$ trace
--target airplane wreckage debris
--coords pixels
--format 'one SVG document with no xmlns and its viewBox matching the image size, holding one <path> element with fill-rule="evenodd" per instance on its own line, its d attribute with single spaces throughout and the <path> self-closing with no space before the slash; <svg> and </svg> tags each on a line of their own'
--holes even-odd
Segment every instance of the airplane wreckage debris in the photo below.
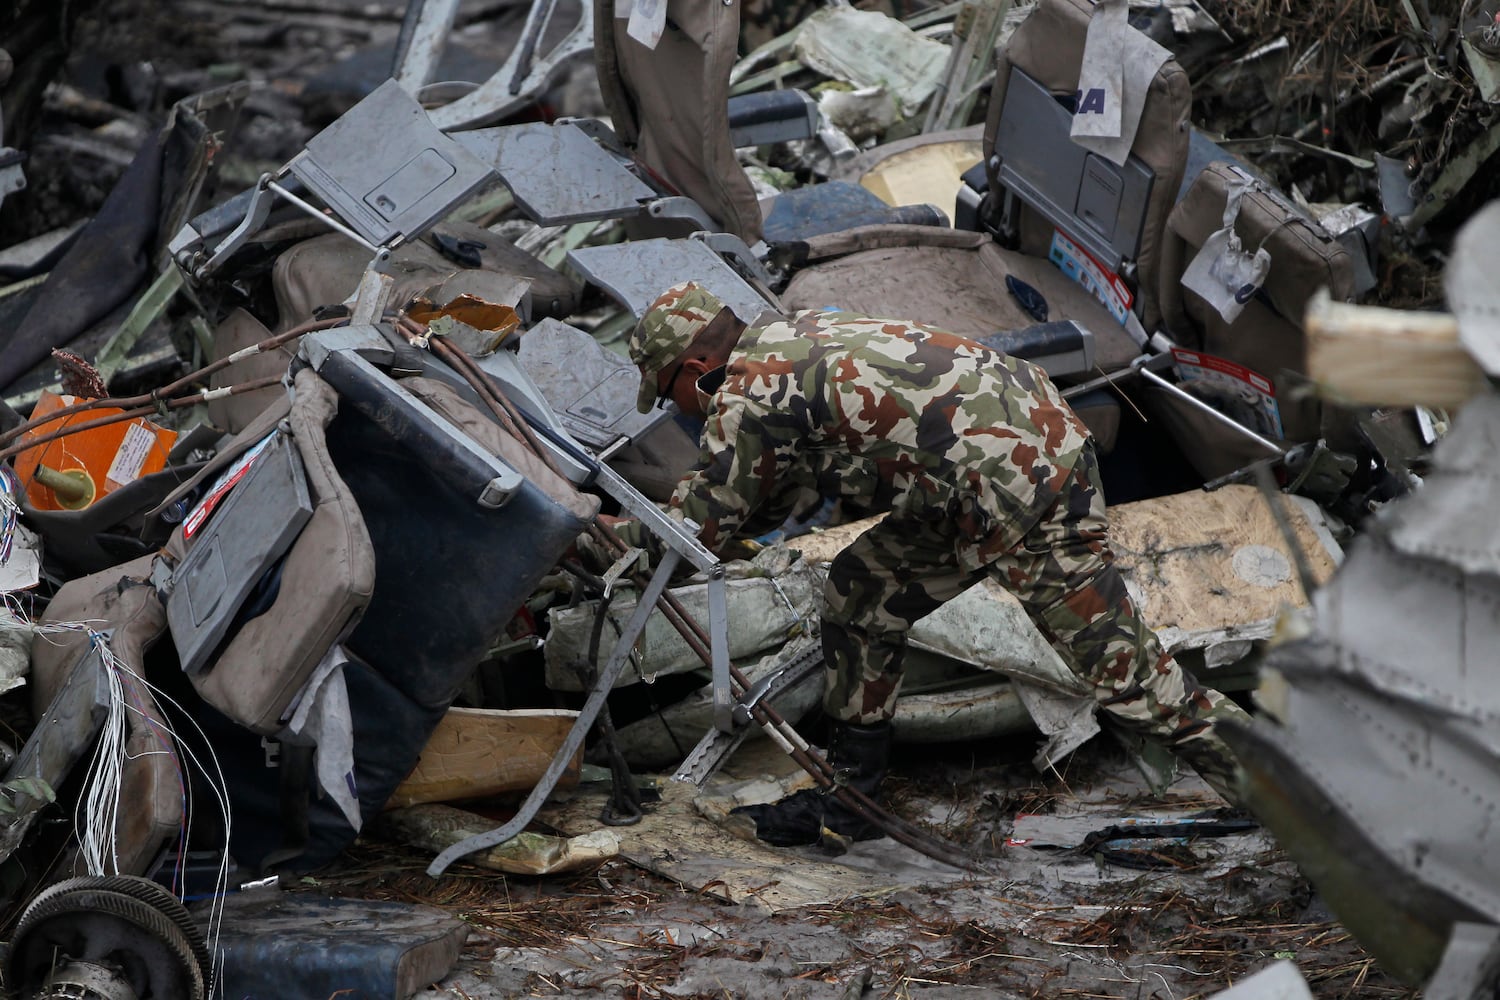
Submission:
<svg viewBox="0 0 1500 1000">
<path fill-rule="evenodd" d="M 1494 380 L 1499 374 L 1500 14 L 1491 3 L 1221 0 L 970 0 L 944 5 L 424 0 L 176 3 L 20 5 L 4 16 L 0 135 L 0 459 L 0 700 L 13 733 L 0 786 L 6 990 L 35 997 L 714 995 L 1301 996 L 1491 996 L 1500 977 L 1500 902 L 1489 852 L 1500 752 L 1482 658 L 1495 643 Z M 844 783 L 814 744 L 823 670 L 818 630 L 827 561 L 882 513 L 816 497 L 722 562 L 660 506 L 695 455 L 694 430 L 662 409 L 641 415 L 624 341 L 647 302 L 686 278 L 705 284 L 741 318 L 822 305 L 926 321 L 1039 363 L 1097 439 L 1119 566 L 1166 650 L 1215 687 L 1258 704 L 1256 722 L 1234 730 L 1248 811 L 1229 811 L 1160 746 L 1101 729 L 1094 698 L 1000 586 L 978 585 L 916 625 L 896 721 L 903 754 L 881 805 Z M 891 839 L 776 852 L 757 842 L 732 808 L 823 785 Z M 600 513 L 637 517 L 665 553 L 653 564 Z M 44 68 L 62 60 L 48 27 L 76 42 L 67 74 Z M 107 54 L 91 19 L 115 19 Z M 500 873 L 539 880 L 497 892 Z"/>
</svg>

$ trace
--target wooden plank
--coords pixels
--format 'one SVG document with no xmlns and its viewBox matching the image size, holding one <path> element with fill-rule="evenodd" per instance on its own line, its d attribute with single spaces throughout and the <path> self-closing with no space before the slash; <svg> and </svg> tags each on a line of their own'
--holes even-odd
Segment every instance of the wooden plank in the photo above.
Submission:
<svg viewBox="0 0 1500 1000">
<path fill-rule="evenodd" d="M 1111 508 L 1111 542 L 1132 593 L 1142 603 L 1145 620 L 1160 633 L 1169 629 L 1186 635 L 1261 626 L 1251 638 L 1266 638 L 1282 606 L 1305 606 L 1307 601 L 1296 575 L 1294 559 L 1262 494 L 1254 487 L 1236 484 L 1211 493 L 1194 491 Z M 1317 585 L 1334 572 L 1339 555 L 1335 543 L 1314 519 L 1315 507 L 1278 494 Z M 1175 645 L 1164 635 L 1169 648 Z"/>
<path fill-rule="evenodd" d="M 1400 407 L 1420 405 L 1457 408 L 1488 385 L 1483 371 L 1460 342 L 1457 320 L 1452 314 L 1390 309 L 1333 302 L 1324 290 L 1313 298 L 1306 315 L 1309 375 L 1318 383 L 1320 394 L 1345 403 Z"/>
<path fill-rule="evenodd" d="M 1307 603 L 1295 573 L 1295 562 L 1260 491 L 1248 485 L 1232 485 L 1211 493 L 1196 491 L 1112 507 L 1110 536 L 1117 563 L 1149 623 L 1170 650 L 1205 648 L 1231 640 L 1268 638 L 1282 604 L 1300 608 Z M 1330 535 L 1320 527 L 1314 506 L 1297 498 L 1282 497 L 1283 506 L 1318 584 L 1331 576 L 1340 554 Z M 880 519 L 876 517 L 793 539 L 787 544 L 802 551 L 804 559 L 824 563 Z M 997 586 L 987 590 L 996 601 L 1014 600 Z"/>
<path fill-rule="evenodd" d="M 423 803 L 487 797 L 498 793 L 529 790 L 536 784 L 567 735 L 578 713 L 564 710 L 500 710 L 452 708 L 437 726 L 411 774 L 395 791 L 386 807 L 392 809 Z M 565 786 L 578 781 L 581 749 L 559 782 Z"/>
</svg>

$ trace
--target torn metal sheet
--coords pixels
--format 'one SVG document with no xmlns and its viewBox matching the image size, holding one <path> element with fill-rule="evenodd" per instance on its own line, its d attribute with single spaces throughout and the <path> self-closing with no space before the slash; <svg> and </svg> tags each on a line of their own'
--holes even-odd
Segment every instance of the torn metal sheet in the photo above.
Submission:
<svg viewBox="0 0 1500 1000">
<path fill-rule="evenodd" d="M 1444 276 L 1445 291 L 1458 325 L 1459 340 L 1491 377 L 1500 377 L 1500 283 L 1495 280 L 1494 266 L 1500 259 L 1500 201 L 1493 201 L 1479 212 L 1460 231 Z"/>
<path fill-rule="evenodd" d="M 1011 683 L 1015 694 L 1033 723 L 1047 738 L 1031 759 L 1039 771 L 1052 767 L 1087 742 L 1100 731 L 1095 711 L 1097 704 L 1092 696 L 1068 695 L 1013 677 Z"/>
<path fill-rule="evenodd" d="M 658 194 L 627 169 L 625 165 L 576 125 L 532 123 L 458 133 L 457 140 L 481 159 L 491 164 L 529 217 L 543 227 L 631 216 L 641 212 L 645 204 Z"/>
<path fill-rule="evenodd" d="M 1434 469 L 1421 489 L 1388 506 L 1353 547 L 1341 572 L 1317 593 L 1314 636 L 1278 649 L 1269 661 L 1283 681 L 1266 693 L 1272 717 L 1235 741 L 1251 777 L 1251 805 L 1306 870 L 1338 916 L 1389 971 L 1416 985 L 1437 969 L 1451 924 L 1500 920 L 1500 841 L 1492 816 L 1500 805 L 1500 694 L 1488 665 L 1500 640 L 1500 552 L 1493 527 L 1476 515 L 1500 503 L 1500 482 L 1492 468 L 1500 436 L 1500 399 L 1492 393 L 1466 406 L 1434 456 Z"/>
<path fill-rule="evenodd" d="M 1463 190 L 1500 150 L 1500 123 L 1495 123 L 1485 130 L 1446 163 L 1441 172 L 1421 197 L 1421 202 L 1405 221 L 1406 227 L 1412 232 L 1429 222 L 1447 208 L 1450 201 Z"/>
<path fill-rule="evenodd" d="M 744 322 L 753 323 L 773 304 L 742 277 L 717 253 L 700 239 L 677 240 L 655 239 L 605 246 L 580 248 L 569 252 L 567 260 L 589 281 L 604 288 L 638 317 L 666 288 L 683 281 L 695 281 L 713 293 Z"/>
<path fill-rule="evenodd" d="M 671 419 L 666 410 L 656 409 L 642 415 L 635 406 L 640 380 L 640 371 L 625 358 L 602 347 L 590 334 L 557 320 L 546 319 L 531 327 L 521 339 L 516 355 L 522 367 L 545 396 L 558 420 L 578 441 L 595 450 L 604 449 L 622 438 L 640 438 L 662 421 Z"/>
<path fill-rule="evenodd" d="M 1354 295 L 1361 298 L 1380 285 L 1377 270 L 1379 262 L 1380 230 L 1384 223 L 1380 214 L 1357 204 L 1336 206 L 1319 206 L 1332 211 L 1318 211 L 1318 221 L 1325 231 L 1348 249 L 1354 266 Z M 1383 160 L 1377 157 L 1382 186 L 1384 190 L 1386 168 Z"/>
<path fill-rule="evenodd" d="M 1500 486 L 1495 463 L 1500 451 L 1500 398 L 1490 394 L 1475 399 L 1463 412 L 1453 431 L 1439 443 L 1434 454 L 1435 467 L 1429 472 L 1419 497 L 1387 510 L 1381 521 L 1393 547 L 1405 554 L 1490 579 L 1500 579 L 1500 528 L 1486 499 Z"/>
<path fill-rule="evenodd" d="M 36 533 L 21 523 L 14 523 L 9 539 L 0 539 L 0 594 L 29 589 L 36 586 L 41 578 L 42 538 Z M 17 620 L 7 612 L 0 612 L 0 647 L 6 642 L 9 631 L 4 623 Z M 23 653 L 21 675 L 24 675 L 25 658 Z M 0 682 L 0 693 L 4 690 L 4 682 Z M 8 676 L 8 672 L 0 670 L 0 675 Z M 26 648 L 31 644 L 27 639 Z"/>
<path fill-rule="evenodd" d="M 556 78 L 570 59 L 590 51 L 593 45 L 594 23 L 593 5 L 586 0 L 578 5 L 578 21 L 565 29 L 560 37 L 551 31 L 559 6 L 559 0 L 533 0 L 522 32 L 501 68 L 469 95 L 430 112 L 434 124 L 445 130 L 471 129 L 498 121 L 534 101 Z M 551 49 L 543 48 L 544 42 L 551 42 Z"/>
<path fill-rule="evenodd" d="M 897 20 L 880 13 L 842 6 L 820 10 L 804 21 L 796 39 L 797 58 L 825 75 L 852 83 L 857 87 L 882 86 L 891 92 L 906 116 L 914 114 L 939 86 L 949 54 L 948 46 L 923 37 Z"/>
<path fill-rule="evenodd" d="M 923 126 L 923 133 L 962 127 L 968 123 L 986 84 L 993 79 L 995 51 L 1013 32 L 1019 20 L 1011 18 L 1012 0 L 971 0 L 960 7 L 954 21 L 949 59 L 938 92 L 929 103 Z"/>
<path fill-rule="evenodd" d="M 1493 992 L 1496 982 L 1500 980 L 1500 925 L 1459 922 L 1453 926 L 1440 965 L 1423 990 L 1423 996 L 1429 1000 L 1474 1000 Z"/>
<path fill-rule="evenodd" d="M 1314 1000 L 1306 981 L 1292 961 L 1283 959 L 1245 978 L 1230 988 L 1212 995 L 1213 1000 Z"/>
</svg>

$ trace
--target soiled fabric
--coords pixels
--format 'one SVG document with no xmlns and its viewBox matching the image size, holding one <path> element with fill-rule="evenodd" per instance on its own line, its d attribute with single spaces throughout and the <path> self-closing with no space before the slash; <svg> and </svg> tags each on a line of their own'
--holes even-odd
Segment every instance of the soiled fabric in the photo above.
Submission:
<svg viewBox="0 0 1500 1000">
<path fill-rule="evenodd" d="M 158 211 L 163 183 L 165 134 L 159 132 L 144 144 L 94 217 L 83 230 L 43 284 L 26 315 L 0 347 L 0 388 L 7 387 L 45 359 L 53 348 L 66 345 L 110 313 L 134 293 L 147 276 L 158 225 Z"/>
</svg>

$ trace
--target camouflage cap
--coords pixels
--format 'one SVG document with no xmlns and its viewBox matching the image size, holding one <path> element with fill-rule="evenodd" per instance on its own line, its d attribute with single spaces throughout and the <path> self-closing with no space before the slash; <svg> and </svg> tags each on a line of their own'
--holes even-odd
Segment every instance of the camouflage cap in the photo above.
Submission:
<svg viewBox="0 0 1500 1000">
<path fill-rule="evenodd" d="M 641 369 L 642 379 L 637 400 L 638 410 L 643 413 L 650 411 L 658 396 L 657 385 L 659 374 L 684 354 L 693 341 L 725 307 L 721 300 L 695 282 L 687 281 L 673 286 L 653 301 L 644 313 L 631 335 L 628 347 L 631 360 Z"/>
</svg>

